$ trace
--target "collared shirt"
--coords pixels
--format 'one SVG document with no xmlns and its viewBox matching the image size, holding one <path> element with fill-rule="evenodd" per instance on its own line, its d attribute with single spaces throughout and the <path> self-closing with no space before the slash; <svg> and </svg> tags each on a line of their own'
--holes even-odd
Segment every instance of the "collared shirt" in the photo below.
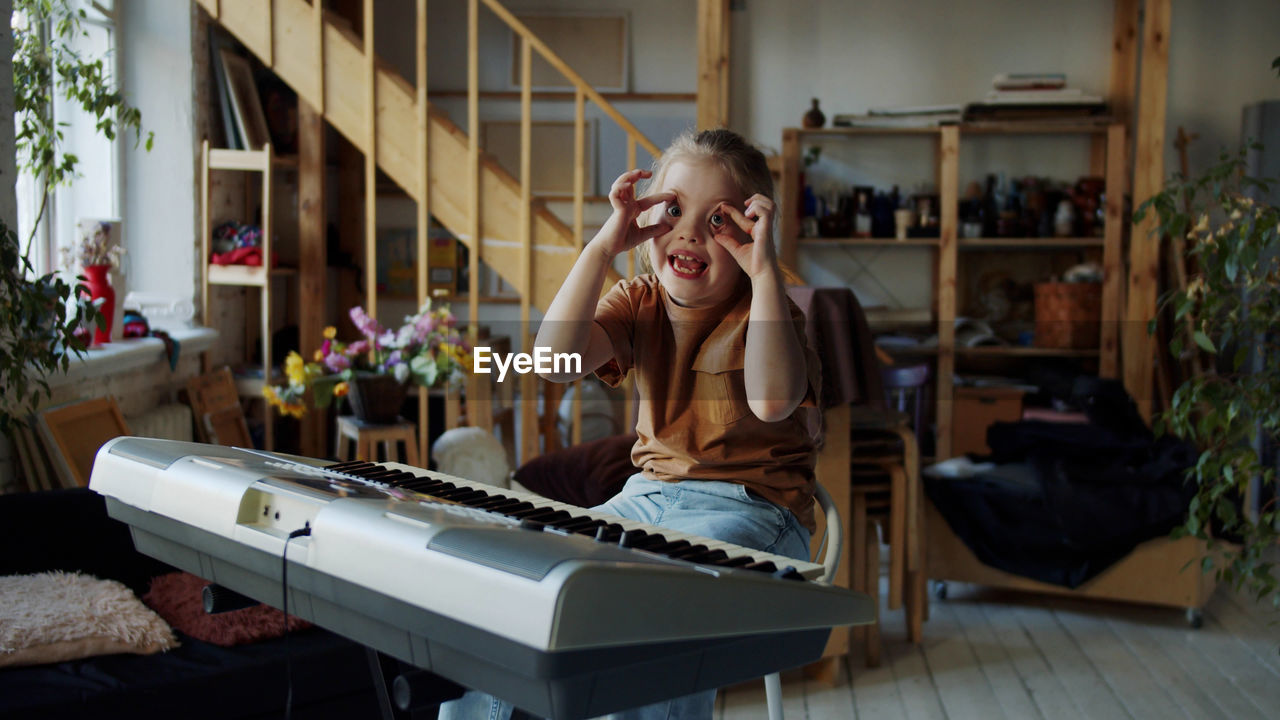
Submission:
<svg viewBox="0 0 1280 720">
<path fill-rule="evenodd" d="M 595 321 L 608 333 L 615 357 L 595 371 L 599 377 L 615 388 L 633 367 L 639 399 L 636 431 L 639 437 L 632 451 L 632 461 L 649 478 L 672 482 L 684 479 L 729 481 L 744 484 L 748 490 L 792 512 L 811 533 L 816 529 L 813 506 L 814 472 L 821 415 L 815 403 L 821 389 L 819 359 L 806 342 L 803 314 L 788 298 L 792 327 L 803 349 L 808 387 L 803 403 L 788 417 L 778 422 L 763 422 L 748 407 L 744 375 L 745 345 L 751 299 L 750 284 L 744 281 L 735 295 L 713 308 L 685 308 L 672 301 L 654 275 L 643 275 L 614 285 L 596 307 Z"/>
</svg>

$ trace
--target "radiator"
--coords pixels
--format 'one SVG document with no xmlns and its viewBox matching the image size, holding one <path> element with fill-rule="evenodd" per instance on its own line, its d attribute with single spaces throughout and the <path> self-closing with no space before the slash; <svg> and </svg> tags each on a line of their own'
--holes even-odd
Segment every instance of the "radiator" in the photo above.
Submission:
<svg viewBox="0 0 1280 720">
<path fill-rule="evenodd" d="M 158 406 L 137 416 L 126 418 L 126 423 L 134 436 L 187 441 L 192 441 L 192 414 L 189 406 L 177 403 L 170 403 Z"/>
</svg>

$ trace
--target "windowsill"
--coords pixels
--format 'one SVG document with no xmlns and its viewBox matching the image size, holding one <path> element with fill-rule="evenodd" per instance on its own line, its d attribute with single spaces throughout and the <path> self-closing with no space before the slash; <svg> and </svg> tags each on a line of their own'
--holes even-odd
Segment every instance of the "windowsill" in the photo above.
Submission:
<svg viewBox="0 0 1280 720">
<path fill-rule="evenodd" d="M 52 373 L 48 379 L 52 388 L 86 379 L 124 372 L 159 362 L 167 362 L 165 354 L 165 343 L 158 338 L 149 337 L 122 340 L 89 349 L 83 357 L 72 357 L 67 373 Z M 179 345 L 179 357 L 184 358 L 200 353 L 210 348 L 219 335 L 216 329 L 203 327 L 172 331 L 171 336 Z"/>
</svg>

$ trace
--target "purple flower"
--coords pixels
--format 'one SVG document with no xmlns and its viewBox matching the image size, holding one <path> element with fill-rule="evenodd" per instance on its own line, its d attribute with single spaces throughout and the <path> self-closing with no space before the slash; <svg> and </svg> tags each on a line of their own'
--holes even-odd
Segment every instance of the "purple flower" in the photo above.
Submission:
<svg viewBox="0 0 1280 720">
<path fill-rule="evenodd" d="M 348 357 L 352 357 L 364 354 L 369 351 L 369 342 L 366 340 L 358 340 L 348 345 L 345 351 L 345 355 Z"/>
<path fill-rule="evenodd" d="M 324 364 L 331 372 L 340 372 L 351 367 L 351 361 L 347 356 L 335 353 L 327 355 L 324 359 Z"/>
<path fill-rule="evenodd" d="M 367 338 L 372 339 L 384 332 L 384 329 L 359 306 L 351 308 L 349 315 L 352 321 L 360 332 Z"/>
</svg>

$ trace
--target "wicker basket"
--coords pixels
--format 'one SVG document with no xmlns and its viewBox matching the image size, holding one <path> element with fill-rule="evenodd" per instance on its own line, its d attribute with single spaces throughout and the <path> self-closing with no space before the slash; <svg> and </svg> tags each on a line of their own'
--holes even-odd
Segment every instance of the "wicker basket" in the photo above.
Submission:
<svg viewBox="0 0 1280 720">
<path fill-rule="evenodd" d="M 1041 283 L 1034 286 L 1035 304 L 1035 345 L 1039 347 L 1061 349 L 1088 349 L 1100 347 L 1101 300 L 1101 283 Z"/>
</svg>

